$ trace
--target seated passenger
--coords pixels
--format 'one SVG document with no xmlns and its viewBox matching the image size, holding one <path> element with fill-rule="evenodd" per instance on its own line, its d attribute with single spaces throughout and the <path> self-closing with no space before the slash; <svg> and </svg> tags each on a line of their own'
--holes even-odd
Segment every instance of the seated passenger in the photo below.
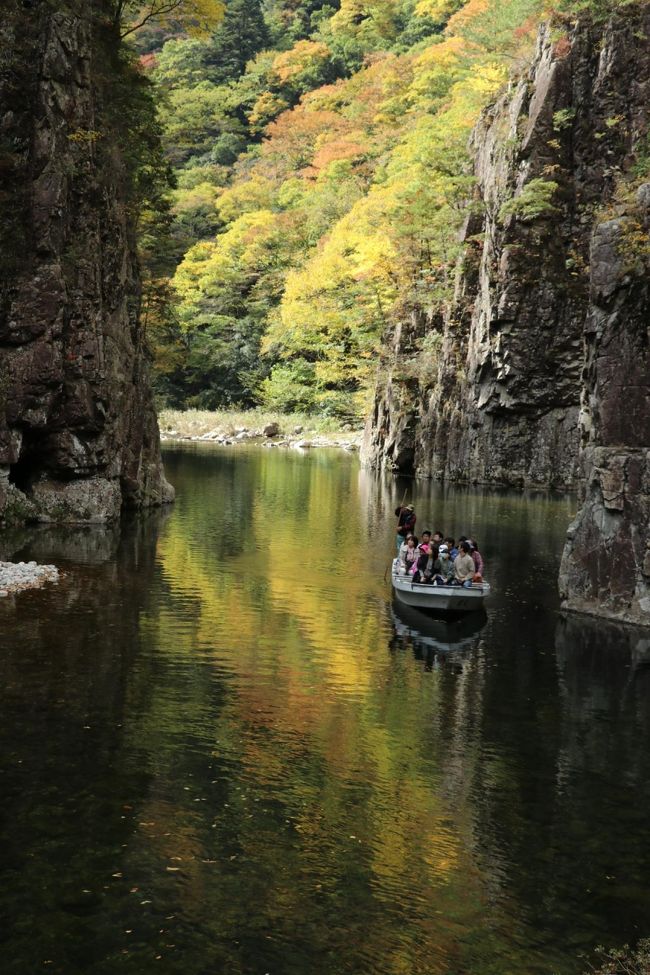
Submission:
<svg viewBox="0 0 650 975">
<path fill-rule="evenodd" d="M 414 570 L 419 554 L 417 546 L 419 540 L 412 534 L 407 537 L 406 541 L 400 548 L 400 573 L 405 574 Z"/>
<path fill-rule="evenodd" d="M 413 581 L 428 584 L 432 583 L 435 576 L 440 572 L 440 562 L 438 556 L 438 551 L 435 546 L 421 545 L 420 550 L 421 554 L 417 561 L 416 570 L 414 574 Z"/>
<path fill-rule="evenodd" d="M 454 566 L 448 546 L 443 543 L 439 549 L 439 561 L 440 567 L 434 579 L 435 584 L 448 585 L 454 579 Z"/>
<path fill-rule="evenodd" d="M 422 532 L 421 539 L 419 547 L 421 551 L 424 545 L 430 545 L 431 541 L 431 533 L 428 529 Z"/>
<path fill-rule="evenodd" d="M 452 561 L 457 557 L 458 553 L 458 549 L 456 546 L 455 541 L 453 537 L 449 537 L 445 539 L 445 544 L 448 549 L 449 555 Z"/>
<path fill-rule="evenodd" d="M 398 551 L 398 558 L 402 561 L 405 554 L 409 546 L 408 544 L 410 539 L 414 538 L 414 534 L 409 532 L 406 537 L 401 544 Z"/>
<path fill-rule="evenodd" d="M 471 553 L 471 547 L 468 541 L 461 541 L 459 554 L 454 562 L 454 577 L 456 584 L 471 588 L 475 571 L 475 565 Z"/>
<path fill-rule="evenodd" d="M 433 538 L 433 544 L 438 548 L 442 544 L 444 539 L 443 533 L 439 530 L 434 533 Z"/>
<path fill-rule="evenodd" d="M 484 561 L 481 554 L 476 540 L 472 538 L 471 543 L 472 548 L 471 553 L 475 566 L 475 574 L 481 577 L 481 579 L 476 581 L 482 581 L 482 578 L 484 571 Z"/>
</svg>

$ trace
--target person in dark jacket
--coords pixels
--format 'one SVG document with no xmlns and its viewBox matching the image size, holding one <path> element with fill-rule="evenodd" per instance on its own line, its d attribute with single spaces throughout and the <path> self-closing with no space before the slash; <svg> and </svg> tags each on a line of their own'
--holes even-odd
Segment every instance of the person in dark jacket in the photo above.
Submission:
<svg viewBox="0 0 650 975">
<path fill-rule="evenodd" d="M 404 543 L 408 535 L 414 532 L 415 525 L 417 520 L 413 504 L 403 506 L 398 506 L 395 510 L 395 514 L 398 519 L 396 540 L 398 556 L 402 544 Z"/>
<path fill-rule="evenodd" d="M 418 559 L 416 572 L 414 574 L 413 581 L 428 584 L 432 583 L 435 577 L 440 573 L 441 567 L 437 547 L 427 545 L 423 545 L 419 547 L 421 553 Z"/>
</svg>

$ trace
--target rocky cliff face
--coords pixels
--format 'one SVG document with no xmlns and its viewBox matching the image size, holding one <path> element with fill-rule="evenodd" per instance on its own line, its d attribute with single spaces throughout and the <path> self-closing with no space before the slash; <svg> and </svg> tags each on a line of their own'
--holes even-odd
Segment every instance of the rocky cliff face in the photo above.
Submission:
<svg viewBox="0 0 650 975">
<path fill-rule="evenodd" d="M 543 28 L 533 65 L 482 118 L 472 138 L 478 205 L 465 225 L 466 256 L 460 269 L 453 308 L 445 321 L 427 322 L 415 315 L 387 339 L 387 352 L 377 388 L 374 413 L 366 433 L 364 456 L 366 464 L 452 480 L 532 486 L 570 486 L 577 483 L 585 325 L 591 304 L 590 255 L 592 230 L 602 210 L 613 198 L 619 181 L 644 149 L 647 132 L 647 81 L 650 67 L 646 36 L 649 15 L 646 4 L 629 8 L 608 26 L 583 24 L 566 33 Z M 424 383 L 403 376 L 403 366 L 414 354 L 414 340 L 432 329 L 440 332 L 439 354 L 423 369 L 432 379 Z M 629 64 L 635 64 L 635 79 L 630 79 Z"/>
<path fill-rule="evenodd" d="M 650 109 L 650 6 L 642 3 L 626 7 L 607 24 L 582 23 L 563 34 L 543 28 L 533 66 L 482 118 L 472 138 L 479 205 L 465 226 L 466 253 L 458 278 L 453 310 L 444 322 L 427 322 L 415 316 L 392 334 L 377 388 L 374 414 L 367 428 L 363 456 L 368 465 L 452 480 L 530 486 L 577 487 L 582 508 L 570 531 L 560 581 L 566 607 L 627 619 L 650 621 L 650 449 L 649 271 L 650 187 L 650 147 L 648 128 Z M 428 370 L 434 379 L 429 385 L 400 377 L 402 362 L 414 354 L 416 339 L 433 328 L 439 332 L 440 354 Z"/>
<path fill-rule="evenodd" d="M 106 521 L 117 517 L 123 507 L 141 507 L 171 500 L 173 493 L 162 472 L 157 424 L 148 382 L 147 359 L 139 317 L 140 291 L 134 236 L 135 212 L 128 193 L 128 169 L 113 121 L 117 74 L 122 70 L 107 17 L 108 4 L 18 2 L 10 0 L 0 34 L 0 187 L 0 516 L 5 520 Z"/>
<path fill-rule="evenodd" d="M 650 355 L 650 184 L 643 184 L 634 197 L 623 202 L 615 215 L 596 226 L 591 243 L 591 287 L 589 311 L 585 325 L 586 357 L 583 388 L 580 511 L 569 531 L 560 573 L 560 590 L 567 608 L 650 624 Z"/>
</svg>

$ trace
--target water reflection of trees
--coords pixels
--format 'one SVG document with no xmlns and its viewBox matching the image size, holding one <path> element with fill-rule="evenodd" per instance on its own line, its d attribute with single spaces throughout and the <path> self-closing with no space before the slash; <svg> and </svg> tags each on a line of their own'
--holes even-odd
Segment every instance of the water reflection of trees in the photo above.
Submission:
<svg viewBox="0 0 650 975">
<path fill-rule="evenodd" d="M 621 883 L 603 898 L 601 875 L 618 856 L 627 865 L 639 924 L 644 908 L 636 882 L 647 865 L 641 852 L 638 871 L 629 860 L 646 815 L 631 793 L 645 797 L 647 738 L 643 653 L 633 674 L 572 628 L 555 632 L 555 594 L 550 583 L 566 519 L 566 501 L 542 498 L 528 506 L 515 497 L 414 485 L 419 511 L 452 532 L 467 522 L 479 529 L 497 593 L 483 626 L 431 631 L 390 615 L 390 590 L 381 580 L 393 547 L 393 514 L 399 488 L 360 472 L 353 459 L 244 449 L 237 453 L 170 453 L 167 468 L 179 491 L 176 509 L 161 533 L 155 525 L 95 540 L 85 553 L 68 549 L 69 573 L 59 590 L 27 595 L 39 612 L 6 618 L 0 743 L 12 766 L 2 835 L 17 841 L 8 866 L 13 895 L 2 905 L 45 914 L 37 949 L 64 961 L 66 975 L 114 975 L 116 964 L 128 975 L 164 964 L 166 973 L 282 971 L 283 975 L 345 973 L 571 973 L 572 938 L 583 944 L 630 906 Z M 26 931 L 11 943 L 24 970 L 41 970 Z M 621 780 L 629 819 L 621 818 L 614 791 Z M 585 886 L 601 893 L 586 903 Z"/>
</svg>

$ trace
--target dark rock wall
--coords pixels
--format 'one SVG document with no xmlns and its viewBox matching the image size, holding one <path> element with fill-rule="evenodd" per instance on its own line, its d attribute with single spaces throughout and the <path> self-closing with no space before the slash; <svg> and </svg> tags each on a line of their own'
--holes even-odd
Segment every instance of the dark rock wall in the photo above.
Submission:
<svg viewBox="0 0 650 975">
<path fill-rule="evenodd" d="M 22 3 L 9 1 L 0 33 L 0 511 L 4 520 L 31 518 L 70 521 L 105 521 L 117 517 L 124 506 L 138 508 L 171 500 L 173 493 L 162 472 L 157 422 L 149 387 L 147 357 L 139 319 L 140 287 L 134 235 L 136 212 L 129 199 L 127 167 L 111 112 L 112 84 L 124 68 L 117 54 L 116 38 L 109 21 L 110 3 Z"/>
<path fill-rule="evenodd" d="M 647 134 L 647 80 L 649 68 L 647 4 L 627 8 L 612 25 L 583 25 L 569 32 L 543 28 L 533 65 L 482 118 L 472 138 L 477 186 L 476 214 L 469 215 L 463 232 L 468 248 L 459 274 L 453 308 L 446 321 L 421 326 L 440 330 L 441 344 L 437 359 L 419 366 L 427 381 L 404 378 L 404 363 L 414 356 L 411 328 L 406 324 L 390 337 L 378 380 L 374 412 L 366 432 L 363 457 L 367 465 L 451 480 L 531 486 L 573 487 L 579 476 L 580 415 L 584 361 L 584 330 L 590 307 L 590 237 L 597 214 L 612 197 L 619 178 L 633 163 Z M 558 183 L 551 208 L 534 219 L 499 215 L 503 203 L 523 194 L 534 179 Z M 630 78 L 629 65 L 635 64 L 635 79 Z"/>
<path fill-rule="evenodd" d="M 560 573 L 560 591 L 568 608 L 650 625 L 650 182 L 637 189 L 636 197 L 619 207 L 619 214 L 595 227 L 591 249 L 591 302 L 585 327 L 586 351 L 583 397 L 583 446 L 581 454 L 580 513 L 570 528 Z"/>
</svg>

